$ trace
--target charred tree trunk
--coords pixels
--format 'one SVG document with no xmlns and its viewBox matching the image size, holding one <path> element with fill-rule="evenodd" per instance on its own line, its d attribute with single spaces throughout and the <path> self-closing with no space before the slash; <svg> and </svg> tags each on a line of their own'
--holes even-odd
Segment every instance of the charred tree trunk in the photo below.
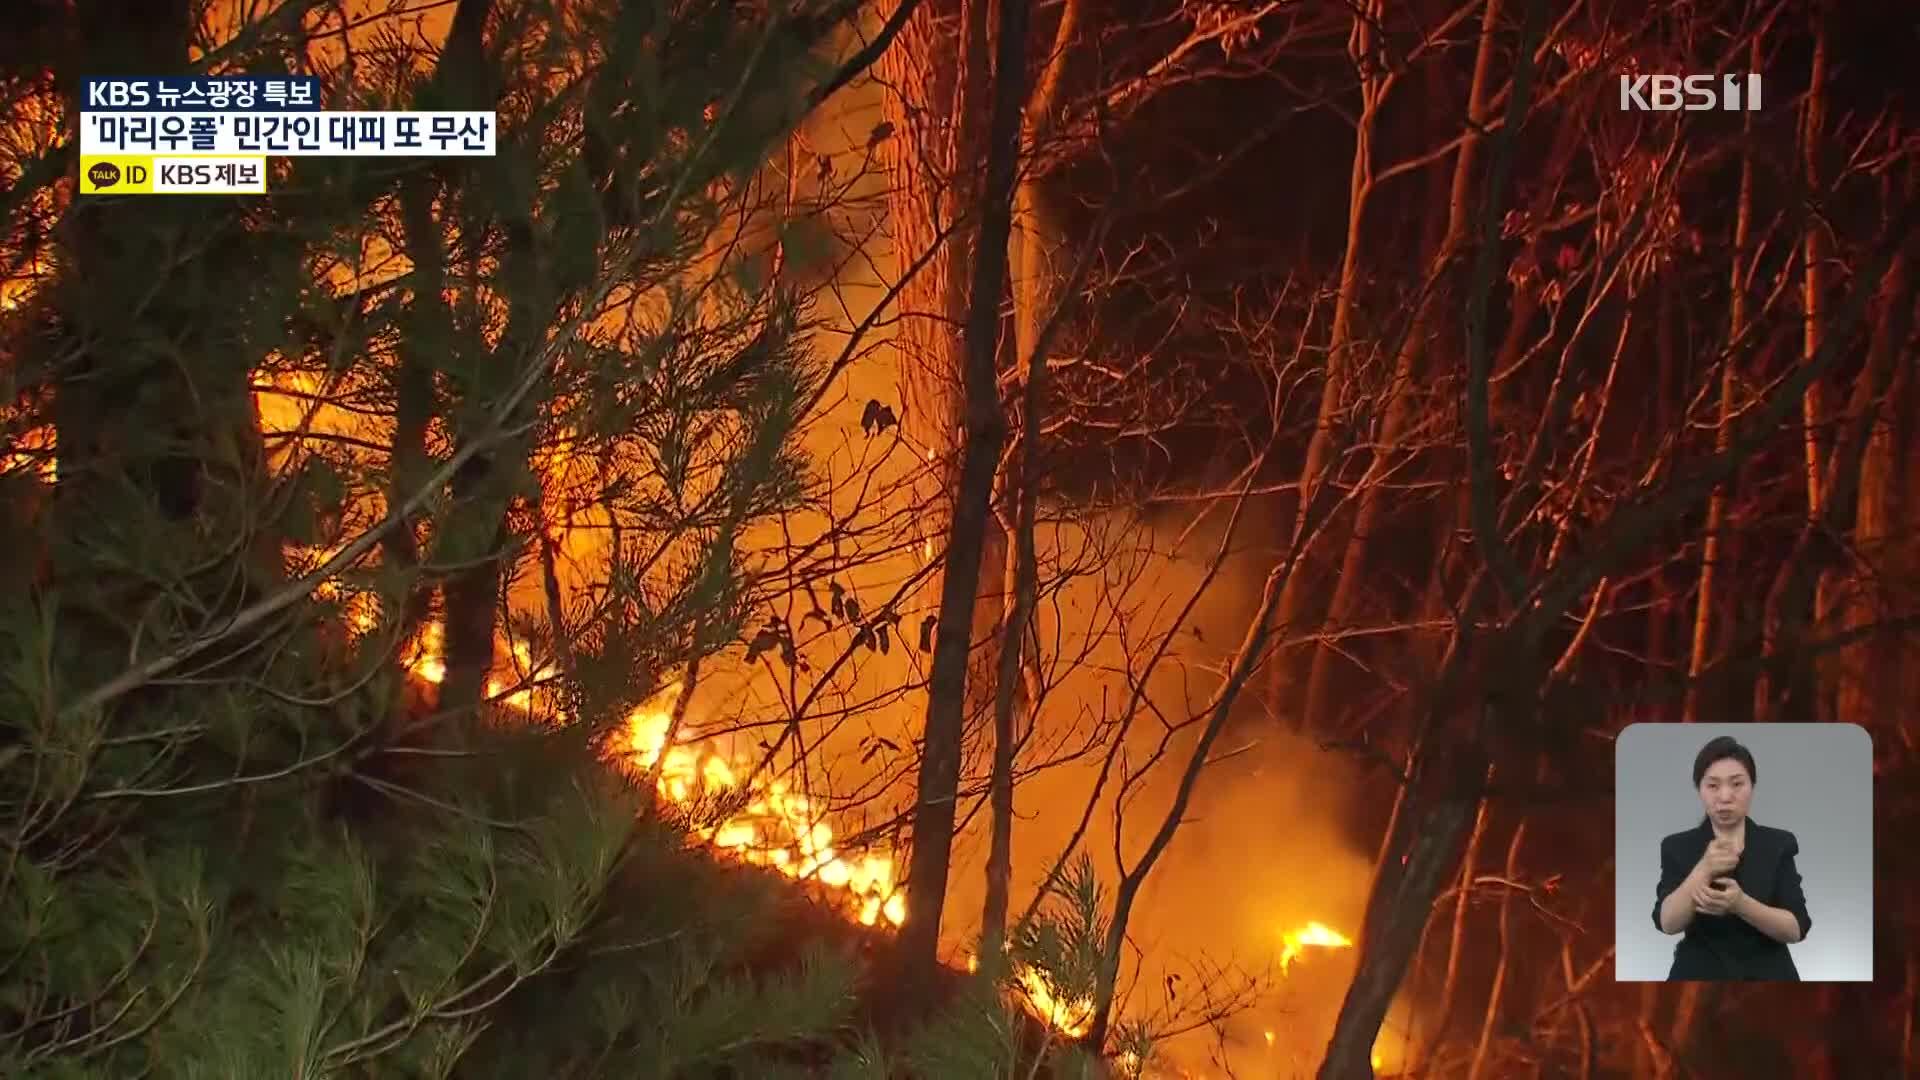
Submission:
<svg viewBox="0 0 1920 1080">
<path fill-rule="evenodd" d="M 889 152 L 888 226 L 897 273 L 909 276 L 897 284 L 895 343 L 902 400 L 900 427 L 922 462 L 911 492 L 917 554 L 923 563 L 953 564 L 941 544 L 953 544 L 954 498 L 967 439 L 964 376 L 969 346 L 959 329 L 969 323 L 972 240 L 980 215 L 982 133 L 991 104 L 993 47 L 989 0 L 920 0 L 893 43 L 878 59 Z M 992 639 L 1004 612 L 992 602 L 970 606 L 961 736 L 993 685 L 989 650 L 974 651 L 975 642 Z M 995 583 L 1006 566 L 1008 545 L 989 491 L 989 510 L 976 556 L 969 556 L 968 580 Z M 916 889 L 909 922 L 929 911 L 937 923 L 944 901 Z M 928 574 L 926 588 L 934 591 L 941 634 L 945 632 L 944 576 Z"/>
<path fill-rule="evenodd" d="M 395 419 L 390 451 L 388 506 L 402 505 L 431 475 L 426 438 L 438 404 L 434 378 L 436 358 L 454 347 L 454 322 L 444 295 L 447 287 L 446 256 L 440 226 L 434 214 L 435 188 L 430 174 L 422 173 L 404 183 L 399 196 L 402 233 L 413 276 L 413 289 L 406 313 L 407 324 L 392 372 Z M 421 563 L 414 522 L 403 522 L 384 536 L 381 551 L 384 562 L 397 569 L 411 572 Z M 410 582 L 398 629 L 403 639 L 412 637 L 431 608 L 432 592 L 423 582 Z"/>
<path fill-rule="evenodd" d="M 497 467 L 487 454 L 472 459 L 475 467 L 456 476 L 452 488 L 459 535 L 445 555 L 452 567 L 443 586 L 443 621 L 444 675 L 436 711 L 447 714 L 469 715 L 484 702 L 495 660 L 496 617 L 505 566 L 507 498 L 498 489 Z"/>
<path fill-rule="evenodd" d="M 967 708 L 968 672 L 983 553 L 991 522 L 994 475 L 1007 434 L 998 389 L 1000 307 L 1006 284 L 1008 249 L 1025 83 L 1024 70 L 1029 0 L 1002 0 L 998 24 L 992 117 L 989 131 L 987 181 L 972 267 L 964 375 L 966 429 L 942 581 L 941 606 L 933 657 L 907 885 L 915 899 L 897 942 L 909 995 L 922 999 L 935 983 L 941 920 L 948 876 Z"/>
<path fill-rule="evenodd" d="M 554 284 L 540 273 L 528 208 L 511 207 L 501 225 L 506 240 L 499 268 L 510 306 L 506 328 L 489 356 L 482 347 L 460 348 L 461 339 L 483 340 L 471 327 L 459 327 L 446 299 L 444 223 L 433 219 L 431 192 L 438 187 L 438 177 L 410 185 L 405 236 L 424 278 L 414 284 L 413 327 L 428 339 L 400 358 L 395 387 L 403 422 L 417 422 L 434 408 L 430 351 L 436 346 L 461 408 L 479 416 L 538 347 L 532 329 Z M 495 660 L 496 616 L 509 559 L 507 514 L 517 495 L 513 487 L 525 464 L 525 438 L 504 439 L 471 459 L 450 483 L 453 506 L 435 560 L 446 574 L 442 592 L 444 670 L 436 712 L 467 716 L 486 700 Z M 459 108 L 479 108 L 490 95 L 476 80 L 485 69 L 483 34 L 492 0 L 460 0 L 428 95 Z M 412 441 L 420 432 L 396 426 L 395 471 L 422 464 Z M 416 592 L 405 616 L 419 618 L 428 601 Z M 485 217 L 473 212 L 463 224 L 468 229 L 486 228 Z M 493 437 L 491 432 L 460 432 L 462 440 Z M 410 546 L 411 533 L 399 545 Z M 479 238 L 465 237 L 471 247 Z"/>
<path fill-rule="evenodd" d="M 1372 1077 L 1372 1049 L 1443 882 L 1457 870 L 1465 842 L 1484 789 L 1486 757 L 1473 740 L 1448 730 L 1438 701 L 1428 719 L 1432 752 L 1423 756 L 1394 821 L 1372 885 L 1360 936 L 1358 963 L 1318 1073 L 1319 1080 Z"/>
</svg>

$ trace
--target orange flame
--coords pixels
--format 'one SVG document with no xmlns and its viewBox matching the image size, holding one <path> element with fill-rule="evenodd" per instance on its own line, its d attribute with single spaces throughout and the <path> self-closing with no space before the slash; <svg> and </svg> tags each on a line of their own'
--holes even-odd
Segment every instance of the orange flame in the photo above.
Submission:
<svg viewBox="0 0 1920 1080">
<path fill-rule="evenodd" d="M 1283 946 L 1280 963 L 1283 974 L 1289 969 L 1292 962 L 1300 957 L 1306 947 L 1343 948 L 1353 947 L 1352 941 L 1324 924 L 1314 921 L 1301 927 L 1286 931 L 1282 934 Z"/>
<path fill-rule="evenodd" d="M 1019 974 L 1018 979 L 1021 992 L 1026 999 L 1034 1016 L 1069 1038 L 1080 1038 L 1090 1030 L 1093 1002 L 1086 998 L 1068 1000 L 1059 996 L 1048 977 L 1038 969 L 1026 966 Z M 970 955 L 967 959 L 968 971 L 978 971 L 978 956 Z"/>
<path fill-rule="evenodd" d="M 1086 1035 L 1091 1026 L 1093 1002 L 1088 998 L 1062 999 L 1057 996 L 1052 985 L 1043 973 L 1030 967 L 1022 971 L 1019 978 L 1021 988 L 1038 1017 L 1066 1036 L 1076 1038 Z"/>
<path fill-rule="evenodd" d="M 1280 962 L 1283 975 L 1288 971 L 1292 962 L 1300 957 L 1308 947 L 1333 948 L 1350 948 L 1354 944 L 1349 938 L 1318 921 L 1311 921 L 1303 926 L 1284 931 L 1282 937 L 1283 946 Z M 1271 1030 L 1264 1032 L 1266 1044 L 1270 1049 L 1275 1043 L 1275 1033 Z M 1382 1068 L 1382 1057 L 1376 1053 L 1371 1056 L 1371 1065 L 1376 1070 Z"/>
<path fill-rule="evenodd" d="M 711 742 L 667 744 L 673 708 L 683 689 L 676 682 L 633 711 L 612 743 L 614 756 L 627 767 L 644 773 L 658 766 L 658 794 L 682 807 L 720 796 L 734 796 L 743 806 L 725 819 L 700 831 L 699 839 L 750 864 L 769 867 L 793 879 L 815 881 L 842 897 L 850 915 L 864 925 L 902 925 L 907 914 L 905 890 L 895 881 L 894 859 L 874 853 L 843 853 L 835 847 L 835 835 L 812 798 L 793 790 L 787 780 L 755 775 L 751 763 L 735 760 Z M 488 696 L 519 712 L 531 712 L 533 689 L 519 684 L 553 677 L 551 666 L 535 670 L 525 643 L 513 644 L 517 670 L 531 671 L 531 677 L 505 685 L 498 679 L 489 681 Z M 441 627 L 436 621 L 425 626 L 407 661 L 410 671 L 435 684 L 445 678 Z"/>
<path fill-rule="evenodd" d="M 43 482 L 51 484 L 57 480 L 57 467 L 55 453 L 55 429 L 50 425 L 43 425 L 23 431 L 11 444 L 17 448 L 12 452 L 0 454 L 0 475 L 30 470 Z"/>
<path fill-rule="evenodd" d="M 732 795 L 745 797 L 745 807 L 721 822 L 702 831 L 701 839 L 750 863 L 771 867 L 791 878 L 817 881 L 847 898 L 850 913 L 863 925 L 901 925 L 906 917 L 906 896 L 895 880 L 893 859 L 873 853 L 842 853 L 835 847 L 835 835 L 810 797 L 793 790 L 786 780 L 753 775 L 751 765 L 731 759 L 712 744 L 667 744 L 673 705 L 682 691 L 676 683 L 630 714 L 615 750 L 632 767 L 647 771 L 659 766 L 659 794 L 682 806 L 704 796 Z"/>
</svg>

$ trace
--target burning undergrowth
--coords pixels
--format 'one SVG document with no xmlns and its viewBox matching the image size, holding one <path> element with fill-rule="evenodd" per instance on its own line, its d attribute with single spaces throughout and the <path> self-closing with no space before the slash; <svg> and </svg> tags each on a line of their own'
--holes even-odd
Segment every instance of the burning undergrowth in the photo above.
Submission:
<svg viewBox="0 0 1920 1080">
<path fill-rule="evenodd" d="M 1256 680 L 1239 698 L 1167 849 L 1144 879 L 1126 926 L 1116 1016 L 1158 1032 L 1151 1076 L 1306 1075 L 1319 1060 L 1352 973 L 1380 817 L 1392 800 L 1393 788 L 1357 759 L 1285 732 L 1272 718 L 1272 683 Z M 1029 745 L 1071 745 L 1093 733 L 1115 737 L 1123 712 L 1133 713 L 1110 763 L 1097 751 L 1032 772 L 1016 787 L 1013 894 L 1033 896 L 1069 845 L 1088 856 L 1109 913 L 1117 883 L 1138 861 L 1169 809 L 1220 673 L 1250 620 L 1270 555 L 1253 546 L 1254 525 L 1228 545 L 1212 521 L 1193 528 L 1134 518 L 1051 527 L 1040 540 L 1041 560 L 1056 565 L 1101 565 L 1103 572 L 1062 583 L 1043 609 L 1041 636 L 1057 652 Z M 956 871 L 948 907 L 952 939 L 967 942 L 976 931 L 986 851 L 984 822 L 977 821 L 956 847 Z M 1405 1017 L 1397 1010 L 1380 1045 L 1380 1069 L 1395 1069 L 1402 1054 L 1391 1044 Z M 1141 660 L 1162 637 L 1171 645 L 1143 684 Z M 1257 505 L 1247 516 L 1257 522 L 1279 508 Z M 1067 1011 L 1065 1027 L 1078 1024 L 1080 1014 Z M 1051 986 L 1033 995 L 1052 1002 Z"/>
<path fill-rule="evenodd" d="M 863 806 L 883 821 L 903 806 L 924 677 L 922 658 L 909 645 L 935 597 L 909 583 L 927 566 L 928 536 L 900 545 L 892 522 L 854 539 L 886 551 L 845 575 L 792 588 L 781 624 L 799 633 L 822 610 L 836 625 L 735 671 L 710 671 L 690 692 L 672 685 L 625 716 L 607 747 L 613 766 L 641 775 L 713 853 L 805 884 L 856 926 L 897 927 L 911 910 L 885 830 L 849 827 Z M 1324 1041 L 1349 972 L 1371 858 L 1344 826 L 1369 782 L 1352 763 L 1264 728 L 1266 689 L 1246 693 L 1175 838 L 1141 888 L 1128 922 L 1117 1015 L 1175 1036 L 1163 1046 L 1170 1068 L 1279 1065 L 1312 1059 Z M 1021 778 L 1016 795 L 1014 904 L 1041 893 L 1061 851 L 1099 852 L 1091 880 L 1113 882 L 1110 851 L 1137 857 L 1145 834 L 1166 810 L 1193 738 L 1190 723 L 1219 681 L 1218 667 L 1246 626 L 1270 555 L 1240 544 L 1209 570 L 1218 530 L 1169 528 L 1138 520 L 1096 522 L 1049 525 L 1042 562 L 1075 566 L 1041 603 L 1049 689 L 1034 713 L 1028 757 L 1048 760 Z M 870 512 L 923 466 L 915 447 L 899 451 L 897 433 L 849 439 L 861 404 L 895 395 L 851 393 L 803 431 L 828 494 L 861 493 L 823 515 L 837 528 Z M 566 723 L 566 710 L 538 687 L 559 681 L 556 660 L 507 635 L 488 695 L 501 710 Z M 1072 991 L 1074 958 L 1062 954 L 1013 975 L 1033 1012 L 1068 1037 L 1086 1031 L 1089 1003 Z M 578 515 L 547 522 L 561 594 L 585 593 L 606 570 L 606 528 Z M 943 928 L 956 963 L 978 935 L 983 813 L 961 838 Z M 265 430 L 327 429 L 308 409 L 320 387 L 283 387 L 259 395 Z M 849 647 L 863 617 L 849 614 L 848 599 L 900 616 L 889 649 Z M 408 668 L 433 683 L 446 676 L 438 624 L 428 623 L 407 648 Z M 840 545 L 843 534 L 782 519 L 772 539 L 789 547 Z M 539 581 L 514 580 L 507 604 L 540 620 L 551 613 Z M 580 454 L 533 462 L 549 493 L 568 489 L 559 472 L 596 467 Z M 1131 693 L 1140 657 L 1161 634 L 1176 640 L 1141 695 Z M 858 670 L 831 688 L 845 703 L 828 704 L 801 683 L 835 681 L 834 652 L 858 652 Z M 1127 722 L 1115 783 L 1096 794 L 1102 747 Z M 963 784 L 976 804 L 984 781 L 984 738 L 973 739 Z M 345 617 L 363 631 L 377 615 L 360 597 L 336 595 Z M 864 389 L 884 360 L 845 372 L 847 386 Z M 363 442 L 387 442 L 385 431 L 353 431 Z M 1179 617 L 1181 601 L 1198 589 L 1200 600 Z M 803 725 L 809 734 L 775 753 Z"/>
</svg>

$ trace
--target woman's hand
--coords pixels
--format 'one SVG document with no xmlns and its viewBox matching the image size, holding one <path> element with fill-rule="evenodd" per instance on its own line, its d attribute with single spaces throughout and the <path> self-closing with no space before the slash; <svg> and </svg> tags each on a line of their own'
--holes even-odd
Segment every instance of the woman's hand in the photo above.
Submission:
<svg viewBox="0 0 1920 1080">
<path fill-rule="evenodd" d="M 1731 874 L 1739 860 L 1740 853 L 1733 841 L 1725 839 L 1715 839 L 1710 843 L 1699 864 L 1699 868 L 1709 881 Z"/>
<path fill-rule="evenodd" d="M 1712 915 L 1738 914 L 1740 906 L 1745 903 L 1747 897 L 1738 882 L 1730 877 L 1719 877 L 1695 894 L 1695 909 L 1698 913 Z"/>
</svg>

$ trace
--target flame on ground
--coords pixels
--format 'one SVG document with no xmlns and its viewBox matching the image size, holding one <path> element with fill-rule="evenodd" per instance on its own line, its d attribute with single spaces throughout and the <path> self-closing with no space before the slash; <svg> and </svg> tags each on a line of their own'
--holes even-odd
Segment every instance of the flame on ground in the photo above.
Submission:
<svg viewBox="0 0 1920 1080">
<path fill-rule="evenodd" d="M 678 806 L 738 805 L 722 820 L 698 830 L 700 840 L 749 864 L 769 867 L 791 878 L 819 883 L 842 900 L 849 915 L 864 925 L 902 925 L 907 914 L 905 889 L 895 880 L 895 860 L 882 854 L 841 852 L 816 800 L 794 790 L 785 779 L 755 775 L 754 762 L 737 760 L 711 741 L 669 744 L 672 714 L 683 687 L 675 682 L 632 711 L 610 745 L 618 764 L 643 775 L 658 768 L 658 794 Z M 525 642 L 511 642 L 513 678 L 490 678 L 486 696 L 496 704 L 531 715 L 537 685 L 557 674 L 551 665 L 535 665 Z M 402 654 L 404 665 L 419 678 L 439 685 L 446 677 L 441 623 L 428 622 Z M 346 618 L 354 634 L 364 634 L 377 626 L 377 612 L 372 605 L 356 606 L 367 594 L 346 598 Z M 324 582 L 315 595 L 340 600 L 337 582 Z"/>
<path fill-rule="evenodd" d="M 1288 971 L 1293 961 L 1299 958 L 1308 947 L 1333 948 L 1351 948 L 1354 944 L 1348 937 L 1317 921 L 1311 921 L 1302 926 L 1281 932 L 1282 948 L 1280 963 L 1283 975 Z M 1377 1071 L 1383 1064 L 1380 1054 L 1371 1054 L 1371 1066 Z M 1275 1033 L 1270 1030 L 1263 1033 L 1268 1048 L 1274 1047 Z"/>
<path fill-rule="evenodd" d="M 1280 963 L 1283 974 L 1287 972 L 1292 962 L 1300 957 L 1306 947 L 1346 948 L 1352 947 L 1352 941 L 1336 931 L 1315 920 L 1295 929 L 1284 931 L 1282 935 L 1283 946 Z"/>
<path fill-rule="evenodd" d="M 1093 1002 L 1085 998 L 1066 998 L 1060 995 L 1045 973 L 1029 966 L 1019 973 L 1018 983 L 1034 1014 L 1062 1034 L 1071 1038 L 1080 1038 L 1090 1031 Z M 1317 920 L 1282 932 L 1283 947 L 1280 962 L 1283 975 L 1308 947 L 1331 948 L 1350 948 L 1354 943 L 1348 938 Z M 1273 1047 L 1276 1033 L 1267 1030 L 1265 1037 L 1268 1046 Z M 977 958 L 968 958 L 969 970 L 977 970 Z M 1374 1054 L 1373 1063 L 1376 1069 L 1382 1065 L 1379 1056 Z"/>
<path fill-rule="evenodd" d="M 688 806 L 722 798 L 741 803 L 741 808 L 699 832 L 700 839 L 753 865 L 767 866 L 793 879 L 816 881 L 844 898 L 850 914 L 863 925 L 901 925 L 906 917 L 906 895 L 894 879 L 894 860 L 884 855 L 837 851 L 834 833 L 810 797 L 794 791 L 785 779 L 754 775 L 753 763 L 734 760 L 711 743 L 668 743 L 673 709 L 683 689 L 676 682 L 631 712 L 612 744 L 616 758 L 627 767 L 643 773 L 658 770 L 658 794 L 677 805 Z M 521 713 L 532 710 L 533 683 L 553 675 L 552 669 L 534 670 L 524 642 L 514 644 L 515 668 L 531 674 L 504 686 L 498 678 L 489 682 L 489 697 Z M 409 667 L 422 678 L 437 683 L 446 677 L 438 622 L 424 628 Z"/>
<path fill-rule="evenodd" d="M 636 769 L 658 769 L 660 794 L 681 805 L 704 796 L 729 795 L 746 798 L 744 808 L 701 834 L 707 843 L 753 864 L 768 866 L 792 878 L 817 881 L 848 898 L 853 916 L 864 925 L 904 923 L 907 898 L 894 879 L 893 859 L 872 853 L 842 853 L 836 849 L 834 833 L 808 795 L 793 791 L 785 780 L 752 776 L 742 788 L 742 778 L 752 767 L 729 759 L 710 745 L 667 744 L 673 706 L 681 690 L 677 684 L 631 714 L 616 746 L 621 757 Z"/>
</svg>

